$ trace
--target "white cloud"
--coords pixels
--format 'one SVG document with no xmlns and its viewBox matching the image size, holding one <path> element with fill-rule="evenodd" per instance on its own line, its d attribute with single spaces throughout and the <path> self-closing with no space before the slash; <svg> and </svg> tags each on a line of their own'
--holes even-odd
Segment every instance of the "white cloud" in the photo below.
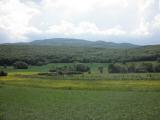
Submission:
<svg viewBox="0 0 160 120">
<path fill-rule="evenodd" d="M 160 31 L 160 14 L 159 14 L 155 16 L 153 22 L 152 21 L 153 28 L 154 28 Z"/>
<path fill-rule="evenodd" d="M 133 31 L 132 34 L 136 36 L 138 35 L 139 36 L 147 36 L 151 35 L 150 30 L 149 32 L 150 27 L 150 23 L 145 21 L 146 20 L 142 19 L 139 26 L 138 27 L 138 28 Z"/>
<path fill-rule="evenodd" d="M 50 26 L 48 31 L 47 32 L 47 33 L 52 34 L 61 34 L 61 33 L 65 35 L 77 35 L 86 34 L 97 35 L 101 35 L 105 36 L 106 35 L 111 35 L 109 36 L 113 35 L 114 36 L 127 34 L 126 33 L 124 30 L 122 30 L 120 26 L 112 27 L 114 28 L 109 28 L 104 30 L 100 30 L 97 26 L 96 24 L 89 22 L 81 22 L 77 25 L 74 24 L 66 21 L 62 21 L 59 25 L 56 25 Z"/>
<path fill-rule="evenodd" d="M 159 0 L 105 0 L 0 0 L 0 42 L 9 41 L 9 42 L 20 41 L 25 41 L 41 37 L 40 39 L 47 37 L 53 37 L 57 35 L 61 37 L 67 36 L 72 37 L 78 37 L 85 36 L 85 39 L 91 38 L 92 35 L 95 39 L 104 38 L 104 39 L 109 37 L 111 39 L 117 37 L 127 38 L 130 43 L 129 38 L 145 38 L 154 37 L 160 34 L 160 15 Z M 157 42 L 160 43 L 160 41 Z"/>
<path fill-rule="evenodd" d="M 139 3 L 139 11 L 140 17 L 139 15 L 140 20 L 139 21 L 139 25 L 137 29 L 133 30 L 133 35 L 143 36 L 145 37 L 149 36 L 153 36 L 158 33 L 159 35 L 160 33 L 160 17 L 159 10 L 160 12 L 159 4 L 159 0 L 140 0 Z"/>
<path fill-rule="evenodd" d="M 26 5 L 22 3 L 18 0 L 9 0 L 7 1 L 3 0 L 1 1 L 0 2 L 0 30 L 8 35 L 11 40 L 14 39 L 19 40 L 23 40 L 27 39 L 27 35 L 26 37 L 25 34 L 32 33 L 38 33 L 41 32 L 34 27 L 35 26 L 30 25 L 30 21 L 34 15 L 38 14 L 38 10 Z"/>
</svg>

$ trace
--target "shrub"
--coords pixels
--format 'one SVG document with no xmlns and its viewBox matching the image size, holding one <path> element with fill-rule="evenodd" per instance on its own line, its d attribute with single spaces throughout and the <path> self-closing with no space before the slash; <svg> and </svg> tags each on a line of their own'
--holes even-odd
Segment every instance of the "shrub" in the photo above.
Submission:
<svg viewBox="0 0 160 120">
<path fill-rule="evenodd" d="M 160 64 L 158 63 L 154 65 L 154 72 L 160 72 Z"/>
<path fill-rule="evenodd" d="M 160 57 L 158 57 L 157 59 L 157 63 L 158 61 L 160 64 Z"/>
<path fill-rule="evenodd" d="M 53 68 L 48 71 L 50 72 L 57 72 L 56 68 Z"/>
<path fill-rule="evenodd" d="M 135 69 L 135 72 L 138 73 L 146 73 L 147 71 L 147 70 L 143 63 L 142 64 L 138 64 Z"/>
<path fill-rule="evenodd" d="M 57 67 L 53 67 L 53 68 L 49 70 L 49 72 L 56 73 L 58 74 L 56 75 L 60 75 L 69 74 L 67 75 L 74 74 L 82 74 L 84 72 L 89 72 L 90 70 L 90 68 L 89 67 L 84 65 L 85 64 L 76 64 L 73 66 L 67 66 Z"/>
<path fill-rule="evenodd" d="M 90 71 L 90 68 L 87 66 L 83 64 L 78 64 L 74 65 L 75 72 L 76 71 L 82 72 L 86 72 Z"/>
<path fill-rule="evenodd" d="M 42 66 L 46 64 L 45 63 L 41 61 L 38 61 L 36 65 L 38 66 Z"/>
<path fill-rule="evenodd" d="M 13 65 L 14 68 L 17 69 L 28 69 L 28 64 L 22 61 L 17 61 L 19 62 L 15 62 Z"/>
<path fill-rule="evenodd" d="M 135 71 L 135 64 L 131 63 L 133 64 L 130 64 L 126 67 L 128 67 L 128 72 L 130 73 L 134 73 Z"/>
<path fill-rule="evenodd" d="M 0 71 L 0 76 L 7 76 L 8 74 L 8 73 L 4 71 Z"/>
<path fill-rule="evenodd" d="M 5 63 L 3 66 L 4 69 L 7 69 L 7 65 Z"/>
<path fill-rule="evenodd" d="M 128 68 L 123 64 L 119 64 L 115 63 L 117 64 L 109 64 L 108 68 L 108 72 L 111 73 L 127 73 L 128 72 Z"/>
<path fill-rule="evenodd" d="M 103 66 L 99 66 L 101 67 L 98 67 L 99 72 L 102 74 L 103 74 Z"/>
<path fill-rule="evenodd" d="M 153 66 L 153 64 L 151 63 L 143 63 L 144 66 L 147 72 L 153 72 L 154 71 Z"/>
<path fill-rule="evenodd" d="M 153 66 L 152 63 L 140 63 L 142 64 L 138 64 L 136 67 L 136 72 L 139 73 L 153 72 L 154 72 Z"/>
<path fill-rule="evenodd" d="M 50 69 L 49 72 L 59 72 L 67 70 L 69 68 L 61 67 L 54 67 Z"/>
<path fill-rule="evenodd" d="M 123 64 L 119 64 L 115 63 L 117 64 L 109 64 L 108 68 L 108 72 L 111 73 L 128 73 L 126 72 L 131 73 L 140 73 L 155 72 L 160 72 L 160 64 L 158 63 L 155 65 L 154 65 L 151 63 L 140 63 L 135 65 L 134 63 L 128 64 L 129 65 Z"/>
<path fill-rule="evenodd" d="M 115 68 L 114 64 L 109 64 L 108 67 L 108 72 L 110 73 L 114 73 L 116 71 Z"/>
</svg>

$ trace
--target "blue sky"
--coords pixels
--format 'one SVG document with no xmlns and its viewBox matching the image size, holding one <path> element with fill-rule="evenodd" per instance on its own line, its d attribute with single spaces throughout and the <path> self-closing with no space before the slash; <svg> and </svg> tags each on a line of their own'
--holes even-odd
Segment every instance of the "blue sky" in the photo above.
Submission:
<svg viewBox="0 0 160 120">
<path fill-rule="evenodd" d="M 137 44 L 160 44 L 160 0 L 0 0 L 0 43 L 11 42 L 25 42 L 34 40 L 39 39 L 63 37 L 72 38 L 79 38 L 86 39 L 94 41 L 97 40 L 101 40 L 120 43 L 125 42 Z"/>
</svg>

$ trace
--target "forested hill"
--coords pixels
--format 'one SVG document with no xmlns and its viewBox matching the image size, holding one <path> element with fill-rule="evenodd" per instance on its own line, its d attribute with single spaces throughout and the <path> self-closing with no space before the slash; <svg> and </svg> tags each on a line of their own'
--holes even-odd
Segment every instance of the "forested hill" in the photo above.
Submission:
<svg viewBox="0 0 160 120">
<path fill-rule="evenodd" d="M 0 45 L 0 65 L 4 65 L 4 64 L 8 65 L 12 65 L 15 61 L 24 61 L 32 65 L 40 65 L 50 63 L 63 63 L 80 62 L 89 63 L 94 62 L 103 63 L 133 61 L 154 61 L 159 59 L 160 57 L 160 45 L 149 46 L 145 46 L 136 48 L 127 48 L 123 49 L 121 48 L 117 49 L 113 48 L 104 48 L 84 47 L 65 47 L 49 46 L 29 45 Z"/>
<path fill-rule="evenodd" d="M 55 46 L 61 46 L 66 47 L 64 46 L 77 47 L 91 47 L 106 48 L 131 48 L 138 47 L 138 45 L 136 45 L 128 43 L 115 43 L 111 42 L 99 41 L 90 41 L 81 39 L 77 39 L 61 38 L 53 38 L 53 39 L 37 40 L 27 43 L 24 44 L 35 45 L 40 45 Z"/>
</svg>

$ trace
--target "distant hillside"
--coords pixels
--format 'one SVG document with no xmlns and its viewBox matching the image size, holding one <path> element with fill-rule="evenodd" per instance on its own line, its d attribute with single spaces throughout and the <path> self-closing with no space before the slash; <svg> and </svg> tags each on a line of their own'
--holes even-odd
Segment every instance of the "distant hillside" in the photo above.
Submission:
<svg viewBox="0 0 160 120">
<path fill-rule="evenodd" d="M 113 48 L 104 48 L 84 47 L 79 47 L 59 46 L 55 46 L 33 45 L 20 45 L 10 44 L 8 45 L 0 45 L 0 65 L 11 65 L 16 61 L 24 61 L 32 65 L 40 65 L 50 63 L 71 63 L 75 62 L 90 63 L 94 63 L 92 62 L 99 63 L 106 63 L 117 62 L 144 61 L 154 61 L 159 60 L 160 56 L 160 45 L 146 46 L 144 46 L 136 48 L 127 48 L 123 49 L 121 48 L 117 49 Z"/>
<path fill-rule="evenodd" d="M 53 38 L 53 39 L 37 40 L 34 41 L 27 44 L 36 45 L 41 45 L 56 46 L 65 46 L 80 47 L 91 47 L 106 48 L 131 48 L 138 47 L 138 45 L 136 45 L 128 43 L 115 43 L 111 42 L 99 41 L 90 41 L 81 39 L 77 39 L 61 38 Z"/>
</svg>

